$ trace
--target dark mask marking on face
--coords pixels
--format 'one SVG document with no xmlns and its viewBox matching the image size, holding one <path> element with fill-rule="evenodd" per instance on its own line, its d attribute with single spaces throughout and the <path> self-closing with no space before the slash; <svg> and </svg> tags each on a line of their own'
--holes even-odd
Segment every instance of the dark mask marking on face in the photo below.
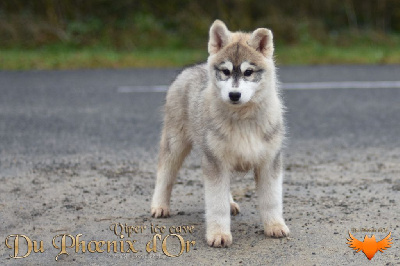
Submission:
<svg viewBox="0 0 400 266">
<path fill-rule="evenodd" d="M 236 87 L 235 88 L 239 87 L 239 80 L 242 74 L 240 68 L 240 66 L 233 66 L 232 74 L 233 80 L 232 87 Z"/>
<path fill-rule="evenodd" d="M 261 69 L 259 70 L 254 71 L 252 75 L 254 77 L 250 80 L 248 81 L 254 82 L 258 82 L 262 79 L 262 75 L 264 72 L 265 71 Z"/>
<path fill-rule="evenodd" d="M 214 68 L 216 73 L 216 77 L 217 81 L 223 81 L 228 80 L 230 76 L 225 76 L 216 64 L 215 66 L 214 64 Z"/>
</svg>

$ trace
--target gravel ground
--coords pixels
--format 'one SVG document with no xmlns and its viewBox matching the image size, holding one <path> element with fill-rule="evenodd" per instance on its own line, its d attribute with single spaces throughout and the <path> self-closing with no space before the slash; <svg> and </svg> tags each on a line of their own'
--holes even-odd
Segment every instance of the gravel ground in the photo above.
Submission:
<svg viewBox="0 0 400 266">
<path fill-rule="evenodd" d="M 0 107 L 0 170 L 0 235 L 3 240 L 0 246 L 0 264 L 17 265 L 54 265 L 59 249 L 53 247 L 52 238 L 58 248 L 63 234 L 80 237 L 85 243 L 86 251 L 67 248 L 69 255 L 63 254 L 58 256 L 57 264 L 102 265 L 118 264 L 151 265 L 178 264 L 201 265 L 266 265 L 399 265 L 400 175 L 399 107 L 394 106 L 399 99 L 399 90 L 305 91 L 283 93 L 288 109 L 289 134 L 285 152 L 284 216 L 291 231 L 289 238 L 279 239 L 265 238 L 258 214 L 252 173 L 232 178 L 232 193 L 241 208 L 241 213 L 232 218 L 233 245 L 229 248 L 215 249 L 207 246 L 205 239 L 203 183 L 199 157 L 196 150 L 187 158 L 180 172 L 172 194 L 171 217 L 167 219 L 150 218 L 150 201 L 154 186 L 161 116 L 159 111 L 165 94 L 129 94 L 125 95 L 107 94 L 100 85 L 96 95 L 87 84 L 88 93 L 78 93 L 79 89 L 62 89 L 59 93 L 50 94 L 58 86 L 42 84 L 17 87 L 10 91 L 11 85 L 0 87 L 3 97 Z M 378 241 L 392 231 L 393 246 L 382 253 L 378 252 L 370 262 L 364 254 L 353 251 L 346 244 L 349 231 L 361 241 L 365 234 L 375 234 Z M 153 239 L 152 227 L 165 226 L 162 239 L 174 232 L 180 235 L 184 242 L 184 250 L 179 257 L 168 257 L 162 250 L 161 241 L 157 240 L 157 252 L 147 253 L 146 244 Z M 14 250 L 6 247 L 4 239 L 11 234 L 24 234 L 31 240 L 43 241 L 44 252 L 31 254 L 24 259 L 11 259 Z M 95 248 L 95 243 L 87 244 L 91 241 L 117 241 L 118 249 L 116 253 L 106 251 L 102 253 L 88 251 Z M 181 247 L 178 236 L 168 236 L 166 248 L 170 255 L 178 255 Z M 131 234 L 121 237 L 120 224 L 131 226 Z M 26 254 L 27 244 L 20 238 L 19 256 Z M 124 243 L 123 251 L 129 250 L 129 241 L 137 253 L 120 252 L 120 240 Z M 168 231 L 180 226 L 190 231 Z M 15 237 L 9 237 L 9 244 L 13 246 Z M 71 237 L 67 237 L 66 246 L 71 245 Z M 362 232 L 373 228 L 376 232 Z M 0 73 L 9 76 L 15 74 Z"/>
</svg>

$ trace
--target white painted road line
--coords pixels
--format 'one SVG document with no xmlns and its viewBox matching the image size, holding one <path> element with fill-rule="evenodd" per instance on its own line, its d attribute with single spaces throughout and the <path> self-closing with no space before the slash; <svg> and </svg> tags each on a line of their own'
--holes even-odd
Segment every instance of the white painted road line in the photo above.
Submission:
<svg viewBox="0 0 400 266">
<path fill-rule="evenodd" d="M 326 89 L 370 89 L 393 88 L 400 88 L 400 81 L 344 81 L 342 82 L 316 82 L 294 83 L 281 83 L 280 86 L 283 89 L 287 90 L 291 90 Z M 167 85 L 159 85 L 155 86 L 124 86 L 118 87 L 117 92 L 120 93 L 132 93 L 155 92 L 166 92 L 169 86 Z"/>
<path fill-rule="evenodd" d="M 166 92 L 169 86 L 167 85 L 160 85 L 156 86 L 124 86 L 118 87 L 117 92 L 122 93 L 127 93 L 146 92 Z"/>
<path fill-rule="evenodd" d="M 388 88 L 400 88 L 400 81 L 345 81 L 340 82 L 320 82 L 298 83 L 282 83 L 280 88 L 287 89 L 370 89 L 377 88 L 375 89 Z"/>
</svg>

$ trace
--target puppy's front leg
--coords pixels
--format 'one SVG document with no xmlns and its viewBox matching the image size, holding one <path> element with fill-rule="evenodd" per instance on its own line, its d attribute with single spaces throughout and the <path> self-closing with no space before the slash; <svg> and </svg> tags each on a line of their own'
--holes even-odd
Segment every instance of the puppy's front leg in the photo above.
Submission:
<svg viewBox="0 0 400 266">
<path fill-rule="evenodd" d="M 255 168 L 255 176 L 259 205 L 259 209 L 261 214 L 261 218 L 264 225 L 264 231 L 267 236 L 274 237 L 284 237 L 289 235 L 289 230 L 284 221 L 282 212 L 282 187 L 283 177 L 281 153 L 279 152 L 275 157 L 272 162 L 268 162 Z"/>
<path fill-rule="evenodd" d="M 207 227 L 206 239 L 209 246 L 216 247 L 227 247 L 231 245 L 232 241 L 232 237 L 230 229 L 230 214 L 231 210 L 230 203 L 230 179 L 229 172 L 218 165 L 203 158 L 203 167 L 205 190 L 206 219 Z"/>
<path fill-rule="evenodd" d="M 164 126 L 163 132 L 161 137 L 159 161 L 158 166 L 156 183 L 151 205 L 151 213 L 154 218 L 164 217 L 168 217 L 170 213 L 170 199 L 173 185 L 179 170 L 185 158 L 191 150 L 191 143 L 188 142 L 186 137 L 183 135 L 182 131 L 178 131 L 173 128 L 168 128 Z M 165 124 L 173 124 L 167 118 Z M 174 137 L 168 137 L 168 129 L 169 131 L 169 135 Z"/>
</svg>

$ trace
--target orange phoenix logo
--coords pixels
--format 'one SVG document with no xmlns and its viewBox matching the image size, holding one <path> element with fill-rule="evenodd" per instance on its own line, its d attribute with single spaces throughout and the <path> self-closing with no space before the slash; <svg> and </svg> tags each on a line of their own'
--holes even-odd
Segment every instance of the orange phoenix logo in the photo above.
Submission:
<svg viewBox="0 0 400 266">
<path fill-rule="evenodd" d="M 373 234 L 371 238 L 366 235 L 365 236 L 364 241 L 360 241 L 357 239 L 349 232 L 350 239 L 346 239 L 348 240 L 347 244 L 349 244 L 349 248 L 350 247 L 357 251 L 355 252 L 363 251 L 363 252 L 370 261 L 373 258 L 377 251 L 378 251 L 382 252 L 388 248 L 390 248 L 392 243 L 392 239 L 389 239 L 391 234 L 391 232 L 384 238 L 380 241 L 376 242 L 375 234 L 374 236 Z"/>
</svg>

